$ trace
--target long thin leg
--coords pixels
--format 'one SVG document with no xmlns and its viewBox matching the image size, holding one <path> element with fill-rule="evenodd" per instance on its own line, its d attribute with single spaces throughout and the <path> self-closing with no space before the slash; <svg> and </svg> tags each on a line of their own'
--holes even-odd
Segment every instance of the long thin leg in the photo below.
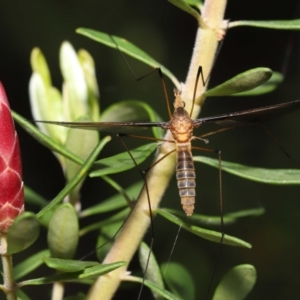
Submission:
<svg viewBox="0 0 300 300">
<path fill-rule="evenodd" d="M 209 299 L 210 290 L 211 290 L 213 282 L 213 278 L 216 270 L 217 265 L 220 255 L 224 237 L 225 235 L 224 225 L 223 214 L 223 195 L 222 176 L 222 172 L 221 155 L 221 151 L 217 150 L 219 165 L 219 198 L 220 216 L 221 232 L 221 236 L 218 248 L 216 255 L 214 264 L 212 272 L 210 279 L 210 282 L 207 291 L 206 299 Z"/>
<path fill-rule="evenodd" d="M 145 173 L 140 169 L 134 158 L 129 150 L 127 146 L 120 135 L 118 137 L 134 163 L 139 172 L 142 177 L 146 191 L 148 200 L 149 213 L 150 219 L 151 229 L 151 233 L 152 235 L 150 244 L 149 249 L 149 253 L 148 255 L 144 273 L 143 276 L 143 281 L 140 290 L 139 289 L 138 299 L 141 299 L 142 291 L 143 291 L 144 283 L 151 255 L 153 247 L 154 239 L 154 230 L 153 213 L 151 207 L 149 192 L 147 181 L 145 177 Z"/>
<path fill-rule="evenodd" d="M 223 211 L 223 196 L 222 175 L 222 165 L 221 160 L 222 162 L 221 155 L 221 151 L 208 148 L 192 147 L 192 149 L 198 150 L 206 152 L 213 152 L 217 154 L 218 155 L 219 167 L 219 198 L 220 218 L 221 232 L 221 236 L 218 248 L 216 255 L 214 264 L 212 272 L 210 279 L 209 285 L 207 290 L 206 299 L 209 299 L 209 296 L 211 288 L 213 283 L 213 279 L 216 269 L 218 261 L 221 251 L 223 241 L 225 234 L 224 226 Z"/>
</svg>

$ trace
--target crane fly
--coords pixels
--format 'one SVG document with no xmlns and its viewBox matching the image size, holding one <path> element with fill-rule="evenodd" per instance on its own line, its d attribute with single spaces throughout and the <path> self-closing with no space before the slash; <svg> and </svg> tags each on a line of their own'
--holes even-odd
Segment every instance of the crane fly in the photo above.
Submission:
<svg viewBox="0 0 300 300">
<path fill-rule="evenodd" d="M 216 151 L 211 149 L 192 147 L 191 142 L 196 139 L 204 140 L 203 138 L 210 135 L 240 126 L 257 122 L 284 114 L 300 108 L 300 100 L 267 106 L 202 118 L 193 120 L 191 116 L 195 100 L 195 96 L 197 88 L 198 76 L 195 84 L 192 107 L 189 113 L 185 108 L 185 104 L 181 97 L 181 92 L 174 88 L 174 93 L 175 99 L 173 104 L 174 110 L 172 114 L 171 113 L 166 87 L 160 69 L 157 69 L 161 75 L 165 97 L 167 104 L 170 117 L 170 121 L 166 122 L 69 122 L 47 121 L 36 121 L 38 122 L 62 126 L 77 129 L 93 130 L 111 132 L 124 132 L 120 136 L 125 136 L 174 143 L 176 148 L 170 151 L 148 168 L 148 169 L 153 167 L 167 156 L 176 151 L 176 179 L 182 206 L 187 216 L 191 216 L 194 210 L 196 194 L 195 190 L 196 186 L 196 178 L 192 152 L 192 148 L 208 151 Z M 165 130 L 170 130 L 173 139 L 168 140 L 142 136 L 126 134 L 129 131 L 133 132 L 143 129 L 155 128 L 156 126 Z M 205 123 L 214 123 L 224 128 L 198 136 L 193 135 L 193 130 L 198 128 Z M 221 172 L 220 167 L 220 195 L 221 225 L 223 229 L 222 203 Z M 146 269 L 147 269 L 150 257 L 152 246 L 151 242 Z M 143 282 L 137 299 L 140 299 L 144 283 Z M 212 278 L 207 292 L 207 296 L 211 288 Z M 223 231 L 220 242 L 221 246 L 224 235 Z M 221 248 L 219 248 L 216 259 L 217 259 Z M 220 151 L 218 151 L 219 155 L 219 163 L 220 161 Z M 134 159 L 126 147 L 132 159 Z M 145 178 L 146 190 L 148 190 Z M 148 200 L 150 205 L 149 193 Z M 150 209 L 150 216 L 152 214 Z"/>
<path fill-rule="evenodd" d="M 63 126 L 71 128 L 111 132 L 123 132 L 134 131 L 156 127 L 159 127 L 166 130 L 170 130 L 173 140 L 166 140 L 133 135 L 134 137 L 174 143 L 176 147 L 165 155 L 151 167 L 155 166 L 156 164 L 170 154 L 176 151 L 176 177 L 182 206 L 187 216 L 191 216 L 194 210 L 196 193 L 195 170 L 193 161 L 191 141 L 197 139 L 202 139 L 202 137 L 239 126 L 254 123 L 268 118 L 287 113 L 296 109 L 300 108 L 300 100 L 297 100 L 284 103 L 261 107 L 240 111 L 202 118 L 194 120 L 190 117 L 192 115 L 185 108 L 185 104 L 181 97 L 180 92 L 176 89 L 174 89 L 175 100 L 173 104 L 174 108 L 173 114 L 170 113 L 169 103 L 166 91 L 165 84 L 163 80 L 163 86 L 169 110 L 170 118 L 170 122 L 70 122 L 48 121 L 38 121 L 36 122 Z M 198 136 L 193 136 L 193 130 L 198 128 L 204 123 L 215 123 L 226 128 Z M 197 79 L 194 94 L 194 103 L 197 84 Z M 203 150 L 214 151 L 204 148 L 198 148 Z M 161 75 L 162 76 L 160 69 L 158 69 Z M 126 134 L 124 136 L 131 136 Z"/>
</svg>

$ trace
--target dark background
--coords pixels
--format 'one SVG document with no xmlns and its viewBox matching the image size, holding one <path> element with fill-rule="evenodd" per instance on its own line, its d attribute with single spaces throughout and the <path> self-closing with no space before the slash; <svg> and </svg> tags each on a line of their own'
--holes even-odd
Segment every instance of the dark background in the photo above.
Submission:
<svg viewBox="0 0 300 300">
<path fill-rule="evenodd" d="M 58 49 L 64 40 L 70 41 L 76 49 L 84 48 L 93 55 L 96 65 L 98 82 L 101 94 L 101 109 L 124 99 L 139 99 L 151 104 L 166 121 L 168 117 L 158 77 L 154 75 L 136 84 L 117 52 L 75 33 L 77 27 L 87 27 L 123 37 L 134 43 L 172 71 L 181 82 L 185 80 L 196 31 L 196 22 L 188 15 L 165 1 L 46 1 L 30 0 L 26 1 L 0 1 L 0 79 L 5 87 L 12 109 L 28 119 L 32 119 L 29 106 L 28 84 L 31 73 L 29 58 L 32 47 L 39 47 L 45 55 L 51 70 L 54 85 L 60 89 L 62 80 L 58 63 Z M 300 188 L 296 186 L 271 186 L 240 179 L 224 173 L 223 186 L 225 212 L 264 206 L 267 212 L 261 217 L 241 220 L 238 224 L 226 228 L 226 232 L 250 242 L 254 247 L 250 250 L 223 246 L 214 279 L 216 284 L 227 269 L 241 263 L 251 263 L 257 268 L 258 282 L 247 299 L 295 299 L 299 293 L 300 209 L 299 196 Z M 286 78 L 278 90 L 270 94 L 254 98 L 213 98 L 206 102 L 201 116 L 206 116 L 299 99 L 299 32 L 269 30 L 247 27 L 240 27 L 229 30 L 214 69 L 211 82 L 212 86 L 225 80 L 238 73 L 254 67 L 266 66 L 278 71 L 286 69 Z M 258 128 L 243 128 L 211 137 L 209 147 L 222 150 L 223 159 L 255 166 L 274 168 L 296 168 L 300 166 L 286 157 L 270 138 Z M 50 151 L 42 147 L 17 126 L 20 137 L 25 184 L 48 199 L 52 198 L 64 187 L 64 177 L 57 161 Z M 181 231 L 172 259 L 185 265 L 192 273 L 197 289 L 197 300 L 205 296 L 218 246 Z M 299 18 L 300 12 L 296 1 L 243 1 L 233 0 L 228 3 L 225 17 L 234 20 L 270 20 Z M 196 209 L 197 213 L 218 214 L 218 171 L 199 164 L 197 172 L 197 204 Z M 299 123 L 300 111 L 266 123 L 272 132 L 290 154 L 300 161 Z M 167 260 L 177 231 L 176 227 L 157 217 L 155 221 L 155 253 L 160 263 Z M 87 181 L 83 188 L 82 199 L 84 208 L 104 199 L 112 193 L 111 189 L 99 179 Z M 162 201 L 162 206 L 180 209 L 179 199 L 174 179 Z M 148 67 L 130 60 L 132 66 L 138 76 L 149 72 Z M 103 154 L 103 158 L 116 148 L 123 152 L 123 147 L 114 141 Z M 83 245 L 80 250 L 81 255 L 94 249 L 94 240 Z M 118 177 L 124 186 L 131 184 L 127 179 L 139 174 L 133 172 L 133 176 Z M 173 84 L 167 81 L 168 88 L 171 94 Z M 288 47 L 292 50 L 287 57 Z M 126 296 L 120 292 L 120 299 Z"/>
</svg>

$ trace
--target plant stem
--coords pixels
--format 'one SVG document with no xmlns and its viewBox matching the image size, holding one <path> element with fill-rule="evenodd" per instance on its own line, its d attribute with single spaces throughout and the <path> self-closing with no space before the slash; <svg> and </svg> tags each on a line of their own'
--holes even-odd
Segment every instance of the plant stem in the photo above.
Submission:
<svg viewBox="0 0 300 300">
<path fill-rule="evenodd" d="M 175 153 L 169 155 L 149 171 L 146 179 L 149 192 L 149 198 L 145 186 L 142 191 L 138 200 L 130 216 L 124 225 L 103 263 L 110 263 L 118 261 L 125 261 L 130 262 L 150 224 L 150 220 L 148 199 L 150 199 L 152 212 L 156 210 L 168 185 L 170 180 L 174 173 L 175 159 Z M 182 97 L 185 102 L 188 111 L 192 104 L 195 81 L 197 72 L 200 64 L 207 75 L 209 74 L 213 64 L 218 42 L 217 35 L 222 23 L 226 4 L 226 0 L 207 0 L 204 5 L 202 17 L 206 25 L 206 29 L 198 28 L 193 54 L 185 85 L 183 86 Z M 118 269 L 98 278 L 90 290 L 87 299 L 92 300 L 100 299 L 104 300 L 112 298 L 126 272 L 126 267 Z M 164 143 L 160 148 L 157 156 L 154 160 L 158 160 L 166 154 L 174 149 L 174 143 Z M 200 104 L 198 99 L 191 118 L 196 118 L 200 110 Z M 202 84 L 198 84 L 197 95 L 197 100 L 205 90 Z M 169 132 L 166 132 L 165 140 L 174 140 Z"/>
<path fill-rule="evenodd" d="M 64 283 L 62 282 L 55 282 L 53 285 L 52 291 L 52 295 L 51 300 L 59 300 L 63 299 L 64 291 Z"/>
<path fill-rule="evenodd" d="M 3 285 L 5 288 L 4 292 L 5 292 L 7 300 L 16 300 L 17 298 L 15 292 L 15 284 L 13 274 L 12 259 L 11 255 L 7 255 L 7 236 L 4 232 L 0 234 L 1 254 L 3 279 L 4 281 Z"/>
</svg>

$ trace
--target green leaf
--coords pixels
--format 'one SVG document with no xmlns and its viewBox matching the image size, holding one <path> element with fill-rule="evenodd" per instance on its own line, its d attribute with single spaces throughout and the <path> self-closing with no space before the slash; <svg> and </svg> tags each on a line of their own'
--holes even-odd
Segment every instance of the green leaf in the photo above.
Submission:
<svg viewBox="0 0 300 300">
<path fill-rule="evenodd" d="M 53 208 L 52 209 L 48 211 L 40 217 L 39 216 L 39 220 L 40 224 L 46 228 L 50 227 L 49 226 L 50 221 L 55 210 L 55 207 Z"/>
<path fill-rule="evenodd" d="M 194 213 L 192 216 L 187 217 L 186 214 L 181 211 L 178 211 L 173 209 L 165 208 L 159 208 L 161 209 L 184 220 L 187 223 L 195 224 L 196 223 L 204 225 L 216 225 L 220 226 L 221 222 L 220 215 L 216 216 L 203 215 Z M 235 212 L 225 214 L 223 217 L 223 222 L 225 225 L 235 223 L 239 218 L 250 217 L 256 217 L 262 215 L 265 211 L 263 207 L 257 207 L 259 208 L 249 209 L 243 210 Z"/>
<path fill-rule="evenodd" d="M 48 234 L 47 238 L 49 247 L 51 254 L 54 258 L 71 259 L 74 255 L 77 248 L 78 241 L 79 237 L 79 227 L 77 214 L 73 206 L 69 203 L 64 203 L 59 206 L 54 212 L 50 221 L 49 225 Z"/>
<path fill-rule="evenodd" d="M 235 219 L 249 217 L 257 217 L 263 215 L 265 213 L 265 209 L 262 207 L 257 207 L 259 208 L 249 209 L 241 210 L 239 211 L 226 214 L 229 218 L 231 217 Z"/>
<path fill-rule="evenodd" d="M 27 258 L 17 265 L 14 268 L 13 273 L 14 271 L 14 279 L 17 280 L 25 276 L 31 272 L 36 269 L 44 263 L 42 259 L 40 258 L 44 257 L 48 257 L 50 256 L 50 252 L 47 248 Z"/>
<path fill-rule="evenodd" d="M 97 131 L 86 131 L 78 129 L 72 129 L 68 131 L 65 147 L 74 153 L 78 157 L 85 161 L 88 157 L 91 152 L 91 149 L 94 149 L 96 147 L 99 140 L 99 135 Z M 80 168 L 82 166 L 69 160 L 66 160 L 65 165 L 65 175 L 68 181 L 70 181 L 78 171 Z M 70 202 L 73 204 L 78 202 L 79 196 L 79 191 L 82 185 L 85 178 L 83 178 L 81 182 L 71 191 L 70 195 Z M 81 117 L 75 121 L 90 121 L 92 120 L 86 117 Z"/>
<path fill-rule="evenodd" d="M 45 208 L 40 211 L 37 215 L 39 218 L 41 217 L 46 213 L 51 210 L 65 198 L 70 192 L 85 176 L 96 159 L 98 155 L 107 142 L 109 142 L 111 138 L 107 136 L 99 142 L 97 146 L 92 152 L 89 157 L 81 167 L 77 174 L 73 177 L 73 178 L 65 187 Z"/>
<path fill-rule="evenodd" d="M 83 261 L 77 260 L 63 259 L 47 257 L 44 257 L 43 260 L 46 265 L 50 268 L 63 272 L 77 272 L 85 269 L 91 267 L 100 265 L 100 263 L 93 261 Z"/>
<path fill-rule="evenodd" d="M 276 89 L 280 83 L 281 84 L 283 82 L 284 78 L 282 74 L 277 72 L 273 72 L 272 77 L 268 81 L 261 85 L 249 91 L 244 92 L 231 95 L 234 96 L 255 96 L 264 94 L 269 93 Z"/>
<path fill-rule="evenodd" d="M 224 276 L 218 286 L 213 296 L 213 300 L 225 300 L 223 299 L 237 300 L 244 299 L 252 289 L 256 281 L 257 276 L 254 266 L 244 264 L 246 265 L 240 265 L 233 268 L 228 272 Z"/>
<path fill-rule="evenodd" d="M 198 236 L 211 241 L 215 242 L 220 243 L 220 242 L 222 235 L 221 233 L 211 230 L 206 229 L 185 223 L 179 218 L 162 209 L 157 209 L 157 211 L 156 212 L 168 220 L 180 226 L 184 229 Z M 232 236 L 225 234 L 223 238 L 223 244 L 234 246 L 238 246 L 247 248 L 251 248 L 252 246 L 248 243 L 242 240 Z"/>
<path fill-rule="evenodd" d="M 81 218 L 93 215 L 98 214 L 109 212 L 118 209 L 122 208 L 128 205 L 128 204 L 125 199 L 126 196 L 127 200 L 131 200 L 137 199 L 138 196 L 144 184 L 143 180 L 131 185 L 131 186 L 124 190 L 119 190 L 119 193 L 109 198 L 94 206 L 88 208 L 80 212 L 80 216 Z"/>
<path fill-rule="evenodd" d="M 87 279 L 96 278 L 100 276 L 108 273 L 116 269 L 124 266 L 128 264 L 125 262 L 120 261 L 122 262 L 117 262 L 110 264 L 106 264 L 98 266 L 87 268 L 81 271 L 69 273 L 60 274 L 52 276 L 38 278 L 25 281 L 18 283 L 18 286 L 21 287 L 31 285 L 40 285 L 58 282 L 78 281 L 82 279 Z"/>
<path fill-rule="evenodd" d="M 195 294 L 196 290 L 193 278 L 187 269 L 183 266 L 177 263 L 172 262 L 162 264 L 161 268 L 164 275 L 164 279 L 168 287 L 174 295 L 178 296 L 179 299 L 191 299 L 189 300 L 195 299 Z"/>
<path fill-rule="evenodd" d="M 198 7 L 199 8 L 203 5 L 203 1 L 201 0 L 185 0 L 186 3 L 192 6 Z"/>
<path fill-rule="evenodd" d="M 200 14 L 183 0 L 167 0 L 175 6 L 186 12 L 191 15 L 196 19 L 199 24 L 200 20 Z"/>
<path fill-rule="evenodd" d="M 95 162 L 94 169 L 89 175 L 91 177 L 95 177 L 112 174 L 119 173 L 137 167 L 128 152 L 124 152 Z M 153 151 L 157 148 L 157 143 L 151 143 L 144 145 L 130 151 L 130 153 L 134 159 L 137 165 L 141 164 L 146 158 L 150 156 Z"/>
<path fill-rule="evenodd" d="M 35 242 L 39 235 L 40 226 L 35 214 L 29 212 L 25 212 L 18 216 L 14 221 L 10 227 L 7 234 L 7 242 L 8 246 L 7 250 L 7 254 L 12 254 L 20 252 L 27 248 Z"/>
<path fill-rule="evenodd" d="M 260 67 L 262 68 L 255 68 L 239 74 L 225 82 L 209 90 L 203 94 L 204 97 L 219 96 L 225 96 L 243 92 L 253 89 L 261 85 L 270 79 L 272 75 L 272 70 L 266 68 Z"/>
<path fill-rule="evenodd" d="M 292 20 L 279 20 L 259 21 L 240 21 L 230 22 L 229 27 L 230 28 L 236 27 L 239 26 L 250 26 L 254 27 L 265 28 L 283 30 L 299 30 L 300 28 L 300 19 L 296 19 Z"/>
<path fill-rule="evenodd" d="M 24 189 L 24 191 L 26 204 L 28 203 L 42 207 L 48 204 L 48 201 L 40 195 L 33 190 L 27 186 L 25 184 Z"/>
<path fill-rule="evenodd" d="M 159 115 L 155 112 L 151 106 L 146 103 L 140 101 L 132 100 L 128 100 L 126 101 L 119 102 L 108 107 L 102 114 L 100 120 L 102 122 L 113 122 L 117 120 L 120 122 L 132 121 L 130 122 L 139 121 L 145 121 L 149 119 L 152 122 L 158 122 L 162 121 Z M 156 138 L 163 138 L 166 131 L 160 128 L 154 127 L 152 129 L 153 133 Z M 118 133 L 122 132 L 122 128 L 118 128 Z"/>
<path fill-rule="evenodd" d="M 39 130 L 38 128 L 16 113 L 12 112 L 13 117 L 16 122 L 32 136 L 39 142 L 43 145 L 47 147 L 51 150 L 56 152 L 71 160 L 80 164 L 84 163 L 83 162 L 82 160 L 72 153 L 64 148 L 59 143 L 55 142 L 50 138 Z"/>
<path fill-rule="evenodd" d="M 220 219 L 220 215 L 216 216 L 212 216 L 199 214 L 193 213 L 193 215 L 188 217 L 186 215 L 183 211 L 178 211 L 174 209 L 164 208 L 159 208 L 161 209 L 180 218 L 185 220 L 188 223 L 195 223 L 207 225 L 220 225 L 221 220 Z M 236 219 L 232 216 L 225 215 L 224 214 L 223 219 L 224 224 L 230 224 L 236 222 Z"/>
<path fill-rule="evenodd" d="M 172 300 L 180 300 L 175 295 L 168 291 L 164 289 L 162 289 L 149 280 L 138 277 L 132 276 L 125 276 L 123 279 L 123 281 L 136 282 L 143 284 L 149 288 L 150 288 L 153 293 L 153 291 L 158 295 L 159 295 L 163 297 L 163 299 Z"/>
<path fill-rule="evenodd" d="M 247 179 L 263 183 L 281 185 L 300 185 L 300 170 L 292 169 L 270 169 L 253 167 L 239 164 L 230 162 L 222 161 L 222 170 L 234 175 Z M 206 157 L 199 156 L 194 157 L 194 161 L 204 163 L 219 169 L 219 164 L 218 160 Z"/>
<path fill-rule="evenodd" d="M 30 300 L 32 299 L 28 297 L 22 290 L 18 289 L 16 291 L 17 296 L 17 300 Z"/>
<path fill-rule="evenodd" d="M 168 77 L 169 77 L 177 89 L 180 89 L 181 85 L 174 75 L 167 69 L 158 62 L 151 57 L 145 52 L 134 45 L 125 39 L 120 37 L 110 35 L 106 33 L 85 28 L 78 28 L 76 32 L 94 40 L 103 44 L 109 47 L 116 49 L 154 68 L 160 67 L 163 73 Z"/>
<path fill-rule="evenodd" d="M 102 221 L 97 222 L 89 225 L 80 230 L 80 231 L 79 235 L 82 236 L 91 231 L 95 230 L 104 229 L 105 226 L 117 223 L 120 224 L 119 227 L 123 226 L 122 225 L 122 224 L 130 212 L 130 210 L 128 207 L 120 212 L 115 214 L 111 217 Z M 102 245 L 101 243 L 100 247 Z"/>
<path fill-rule="evenodd" d="M 165 289 L 161 272 L 155 257 L 152 251 L 148 246 L 146 243 L 142 242 L 139 248 L 139 258 L 140 264 L 144 274 L 145 274 L 145 278 L 152 282 L 158 287 L 162 289 Z M 156 299 L 158 298 L 158 294 L 154 291 L 156 290 L 151 290 L 153 295 L 153 298 Z"/>
</svg>

